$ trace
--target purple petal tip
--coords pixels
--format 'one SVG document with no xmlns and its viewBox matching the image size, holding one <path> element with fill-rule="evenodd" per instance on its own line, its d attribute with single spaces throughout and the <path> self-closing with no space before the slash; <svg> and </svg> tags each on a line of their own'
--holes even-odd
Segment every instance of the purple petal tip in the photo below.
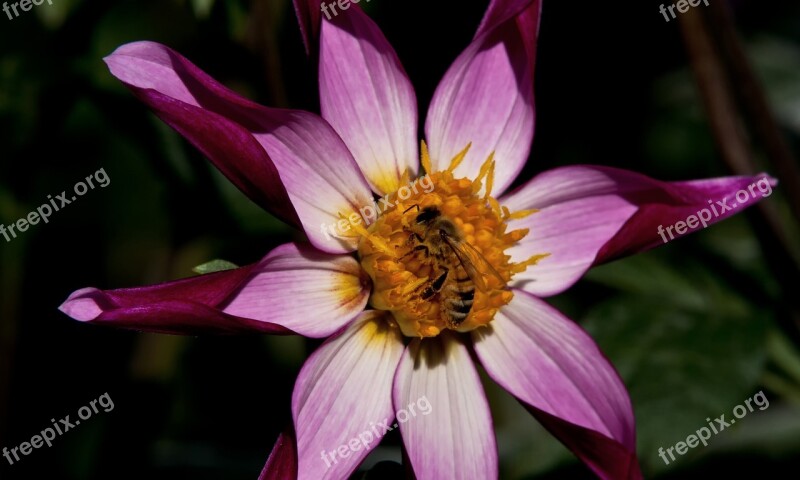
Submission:
<svg viewBox="0 0 800 480">
<path fill-rule="evenodd" d="M 59 310 L 74 319 L 79 321 L 86 322 L 94 320 L 102 313 L 102 310 L 96 301 L 92 294 L 99 291 L 94 288 L 84 288 L 73 292 L 65 302 L 59 306 Z"/>
</svg>

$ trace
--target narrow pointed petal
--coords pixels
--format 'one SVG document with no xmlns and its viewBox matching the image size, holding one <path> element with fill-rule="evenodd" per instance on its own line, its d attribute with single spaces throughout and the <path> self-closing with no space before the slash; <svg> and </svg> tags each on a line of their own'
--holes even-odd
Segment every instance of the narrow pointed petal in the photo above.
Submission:
<svg viewBox="0 0 800 480">
<path fill-rule="evenodd" d="M 393 415 L 391 396 L 392 380 L 404 349 L 399 330 L 389 324 L 384 312 L 369 311 L 364 313 L 339 335 L 328 340 L 307 360 L 298 377 L 292 400 L 292 411 L 297 437 L 298 465 L 298 480 L 346 479 L 380 440 L 385 432 L 376 425 L 391 422 Z"/>
<path fill-rule="evenodd" d="M 371 287 L 368 276 L 361 268 L 357 260 L 347 255 L 332 256 L 298 244 L 285 244 L 272 251 L 236 293 L 222 307 L 223 313 L 282 325 L 305 336 L 317 338 L 327 337 L 348 323 L 363 311 L 367 303 Z"/>
<path fill-rule="evenodd" d="M 322 24 L 319 71 L 321 113 L 346 143 L 375 192 L 381 195 L 394 192 L 401 187 L 401 177 L 406 170 L 414 176 L 418 170 L 417 124 L 418 118 L 415 92 L 395 52 L 376 24 L 356 5 L 330 20 L 322 19 Z"/>
<path fill-rule="evenodd" d="M 238 188 L 255 203 L 293 226 L 301 226 L 289 196 L 271 159 L 249 131 L 229 119 L 196 106 L 186 104 L 154 91 L 141 91 L 138 98 L 151 107 L 158 117 L 177 131 L 199 150 Z"/>
<path fill-rule="evenodd" d="M 239 96 L 214 80 L 176 52 L 162 45 L 151 42 L 137 42 L 121 46 L 105 60 L 111 72 L 127 86 L 161 118 L 194 144 L 235 184 L 253 200 L 286 220 L 302 226 L 312 243 L 320 249 L 332 253 L 341 253 L 355 250 L 356 238 L 333 238 L 324 228 L 340 221 L 339 212 L 346 216 L 366 205 L 372 205 L 372 194 L 352 155 L 331 126 L 320 117 L 307 112 L 262 107 Z"/>
<path fill-rule="evenodd" d="M 499 200 L 512 211 L 536 208 L 540 211 L 522 219 L 510 221 L 510 228 L 530 228 L 530 234 L 508 252 L 514 261 L 522 261 L 534 255 L 545 253 L 551 254 L 514 278 L 514 285 L 538 296 L 548 296 L 562 292 L 578 281 L 591 266 L 655 247 L 670 239 L 669 233 L 659 234 L 659 227 L 668 228 L 705 209 L 708 213 L 708 226 L 741 211 L 771 193 L 775 180 L 762 174 L 754 177 L 729 177 L 683 182 L 662 182 L 634 172 L 599 166 L 570 166 L 544 172 L 516 191 Z M 749 198 L 742 202 L 737 201 L 736 196 L 743 189 Z M 688 228 L 684 234 L 704 228 L 700 222 L 692 228 Z M 734 208 L 723 212 L 718 202 Z M 752 196 L 749 190 L 751 185 L 756 185 Z"/>
<path fill-rule="evenodd" d="M 491 153 L 495 152 L 496 167 L 494 184 L 496 192 L 503 192 L 513 181 L 528 159 L 534 130 L 534 108 L 533 77 L 541 1 L 493 1 L 482 25 L 473 41 L 450 68 L 436 90 L 426 121 L 426 134 L 434 170 L 444 170 L 455 155 L 471 142 L 472 146 L 464 160 L 455 172 L 459 176 L 475 178 L 481 166 Z"/>
<path fill-rule="evenodd" d="M 519 15 L 526 9 L 536 2 L 532 0 L 491 0 L 475 36 L 478 36 L 494 29 L 504 22 Z M 534 34 L 536 31 L 528 31 L 528 33 Z"/>
<path fill-rule="evenodd" d="M 154 332 L 182 334 L 263 332 L 281 334 L 297 333 L 308 337 L 324 337 L 330 335 L 352 320 L 363 310 L 369 295 L 369 284 L 355 259 L 349 256 L 331 256 L 294 244 L 287 244 L 275 249 L 260 262 L 246 267 L 194 277 L 152 286 L 103 291 L 93 288 L 87 288 L 74 292 L 60 308 L 64 313 L 79 321 Z"/>
<path fill-rule="evenodd" d="M 291 431 L 281 433 L 260 475 L 258 480 L 297 480 L 297 456 L 295 434 Z"/>
<path fill-rule="evenodd" d="M 399 423 L 405 448 L 417 479 L 494 479 L 498 477 L 497 450 L 489 406 L 474 364 L 466 347 L 457 337 L 443 335 L 439 337 L 413 340 L 405 352 L 395 378 L 393 395 L 395 408 L 398 413 L 398 420 L 402 420 L 400 409 L 411 411 L 413 407 L 418 414 L 408 416 L 407 420 Z"/>
<path fill-rule="evenodd" d="M 321 12 L 321 0 L 293 0 L 296 16 L 297 16 L 306 52 L 310 54 L 311 52 L 316 50 L 316 41 L 319 35 Z"/>
<path fill-rule="evenodd" d="M 499 384 L 516 397 L 561 441 L 585 462 L 600 478 L 612 480 L 641 479 L 635 451 L 635 424 L 631 403 L 625 388 L 617 373 L 592 340 L 579 326 L 539 299 L 520 290 L 515 290 L 515 296 L 510 304 L 503 308 L 488 328 L 475 330 L 473 334 L 476 354 L 490 376 Z"/>
<path fill-rule="evenodd" d="M 164 46 L 150 42 L 137 42 L 121 46 L 105 59 L 111 73 L 126 85 L 166 123 L 173 127 L 204 154 L 222 173 L 254 202 L 292 224 L 300 225 L 274 163 L 247 129 L 226 115 L 225 104 L 227 100 L 207 91 L 197 91 L 197 87 L 207 83 L 230 99 L 235 96 L 176 53 Z M 186 77 L 198 79 L 196 83 L 186 82 Z"/>
<path fill-rule="evenodd" d="M 712 215 L 706 225 L 710 225 L 742 212 L 745 209 L 754 205 L 771 194 L 773 187 L 778 186 L 778 180 L 764 173 L 753 176 L 735 176 L 676 182 L 657 182 L 670 198 L 667 202 L 654 201 L 652 196 L 645 202 L 640 202 L 638 211 L 609 242 L 605 244 L 598 254 L 597 263 L 601 263 L 654 248 L 672 240 L 667 233 L 663 238 L 657 233 L 659 226 L 668 227 L 687 220 L 691 215 L 696 217 L 704 210 Z M 674 232 L 674 239 L 706 228 L 698 221 L 696 227 L 687 227 L 685 233 Z M 649 195 L 658 196 L 658 190 L 647 191 Z M 627 196 L 635 201 L 637 196 L 632 194 Z"/>
</svg>

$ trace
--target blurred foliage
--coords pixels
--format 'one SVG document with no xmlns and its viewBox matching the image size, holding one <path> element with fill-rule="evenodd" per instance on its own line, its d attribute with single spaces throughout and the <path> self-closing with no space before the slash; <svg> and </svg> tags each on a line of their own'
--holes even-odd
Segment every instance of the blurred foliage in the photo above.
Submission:
<svg viewBox="0 0 800 480">
<path fill-rule="evenodd" d="M 683 265 L 680 273 L 669 266 L 652 261 L 649 256 L 639 256 L 628 261 L 597 268 L 591 273 L 590 280 L 619 286 L 624 293 L 593 308 L 588 314 L 584 325 L 628 382 L 638 420 L 638 440 L 642 461 L 652 468 L 668 469 L 657 455 L 658 448 L 672 446 L 705 424 L 704 419 L 726 413 L 756 392 L 766 359 L 765 340 L 770 319 L 767 314 L 742 302 L 735 292 L 725 290 L 712 273 L 695 264 Z M 649 273 L 658 281 L 649 281 L 636 274 L 637 285 L 629 284 L 632 271 Z M 663 415 L 671 411 L 681 411 L 681 416 Z"/>
<path fill-rule="evenodd" d="M 318 110 L 314 65 L 306 58 L 291 4 L 286 0 L 125 0 L 115 1 L 59 0 L 10 20 L 0 16 L 0 221 L 7 225 L 101 166 L 110 174 L 111 185 L 93 191 L 9 244 L 0 239 L 0 446 L 17 445 L 44 427 L 49 418 L 63 416 L 108 390 L 117 406 L 15 466 L 0 465 L 1 478 L 127 479 L 192 478 L 255 479 L 279 432 L 290 422 L 289 405 L 295 374 L 318 342 L 291 337 L 179 338 L 90 327 L 70 320 L 55 309 L 71 291 L 87 285 L 109 288 L 153 283 L 191 275 L 195 266 L 210 271 L 229 266 L 208 261 L 219 257 L 240 265 L 255 262 L 277 245 L 303 237 L 253 205 L 176 133 L 162 124 L 110 76 L 101 59 L 125 42 L 148 39 L 171 45 L 228 86 L 263 104 Z M 789 314 L 786 299 L 797 287 L 779 284 L 766 265 L 756 233 L 742 214 L 662 249 L 595 269 L 573 289 L 552 302 L 587 329 L 618 368 L 630 392 L 637 416 L 639 453 L 648 478 L 705 478 L 800 466 L 800 355 L 775 319 Z M 676 23 L 665 24 L 654 3 L 628 1 L 621 4 L 545 2 L 537 70 L 537 135 L 531 159 L 517 184 L 546 168 L 573 163 L 595 163 L 627 168 L 669 180 L 725 175 L 687 66 Z M 443 73 L 471 38 L 487 2 L 446 0 L 425 6 L 374 0 L 367 7 L 398 52 L 417 89 L 422 113 Z M 800 134 L 800 9 L 796 2 L 738 1 L 737 18 L 753 60 L 796 152 Z M 509 396 L 486 378 L 496 424 L 503 478 L 592 478 L 583 467 Z M 666 467 L 656 449 L 672 445 L 764 388 L 771 408 L 749 415 L 732 429 Z M 397 477 L 400 439 L 395 433 L 365 463 L 376 467 L 366 478 Z M 779 187 L 768 201 L 776 204 L 798 248 L 800 236 L 789 216 Z M 770 171 L 769 159 L 760 158 L 764 171 Z"/>
</svg>

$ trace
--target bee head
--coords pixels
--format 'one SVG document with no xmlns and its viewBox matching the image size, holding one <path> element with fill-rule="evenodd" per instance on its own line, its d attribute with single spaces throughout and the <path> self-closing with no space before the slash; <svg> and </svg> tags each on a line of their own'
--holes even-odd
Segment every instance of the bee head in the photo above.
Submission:
<svg viewBox="0 0 800 480">
<path fill-rule="evenodd" d="M 437 207 L 433 206 L 430 206 L 425 208 L 417 215 L 416 220 L 416 224 L 427 224 L 439 217 L 440 217 L 441 213 Z"/>
</svg>

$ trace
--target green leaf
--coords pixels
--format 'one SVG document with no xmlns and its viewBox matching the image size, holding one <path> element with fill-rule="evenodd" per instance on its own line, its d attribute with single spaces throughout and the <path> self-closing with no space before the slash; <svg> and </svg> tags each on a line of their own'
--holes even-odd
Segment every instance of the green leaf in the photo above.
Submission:
<svg viewBox="0 0 800 480">
<path fill-rule="evenodd" d="M 213 260 L 193 268 L 193 271 L 200 274 L 205 274 L 217 272 L 231 270 L 239 267 L 235 264 L 229 261 L 218 259 Z"/>
</svg>

